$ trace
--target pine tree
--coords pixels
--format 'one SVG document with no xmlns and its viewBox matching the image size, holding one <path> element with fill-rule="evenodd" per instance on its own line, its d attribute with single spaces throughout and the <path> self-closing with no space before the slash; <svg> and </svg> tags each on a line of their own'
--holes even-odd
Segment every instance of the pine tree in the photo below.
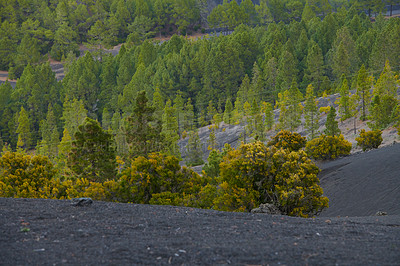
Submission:
<svg viewBox="0 0 400 266">
<path fill-rule="evenodd" d="M 264 113 L 265 127 L 265 128 L 267 131 L 271 130 L 275 122 L 274 118 L 275 118 L 273 107 L 271 103 L 267 102 L 263 102 L 262 105 L 262 113 Z"/>
<path fill-rule="evenodd" d="M 340 95 L 339 104 L 339 113 L 341 117 L 341 121 L 343 121 L 351 117 L 352 117 L 350 108 L 351 103 L 350 102 L 349 88 L 347 80 L 343 74 L 342 79 L 342 84 L 339 90 Z"/>
<path fill-rule="evenodd" d="M 363 121 L 365 121 L 367 117 L 367 111 L 370 100 L 370 93 L 371 83 L 364 65 L 362 65 L 358 73 L 357 80 L 357 95 L 359 99 L 361 102 L 361 112 L 362 110 L 361 119 Z"/>
<path fill-rule="evenodd" d="M 251 113 L 251 106 L 249 102 L 247 101 L 246 101 L 243 106 L 243 116 L 240 124 L 242 125 L 244 129 L 240 136 L 241 141 L 245 143 L 247 142 L 248 135 L 249 136 L 252 132 L 253 126 L 252 128 Z"/>
<path fill-rule="evenodd" d="M 125 126 L 124 121 L 125 123 L 125 118 L 122 118 L 120 113 L 116 112 L 115 114 L 114 112 L 111 122 L 111 127 L 115 142 L 117 155 L 121 158 L 126 158 L 128 157 L 129 149 L 127 141 Z"/>
<path fill-rule="evenodd" d="M 159 88 L 156 88 L 154 93 L 153 96 L 153 100 L 152 107 L 155 109 L 154 114 L 155 119 L 162 120 L 162 117 L 164 109 L 164 100 L 162 96 Z"/>
<path fill-rule="evenodd" d="M 178 133 L 181 138 L 182 133 L 184 130 L 184 100 L 182 96 L 182 92 L 180 91 L 178 91 L 174 100 L 174 106 L 173 104 L 174 110 L 174 116 L 176 117 L 178 125 Z"/>
<path fill-rule="evenodd" d="M 267 62 L 264 68 L 264 73 L 265 87 L 264 98 L 269 102 L 273 103 L 274 101 L 277 97 L 278 91 L 279 91 L 277 85 L 277 78 L 278 74 L 277 61 L 274 56 L 267 61 Z"/>
<path fill-rule="evenodd" d="M 281 110 L 279 119 L 280 123 L 280 128 L 289 130 L 293 133 L 301 123 L 302 106 L 301 106 L 300 102 L 302 99 L 302 95 L 297 87 L 297 83 L 293 80 L 291 86 L 289 90 L 285 91 L 281 97 L 279 105 Z"/>
<path fill-rule="evenodd" d="M 342 133 L 341 132 L 338 126 L 338 121 L 334 120 L 336 119 L 336 110 L 332 105 L 327 116 L 327 120 L 325 125 L 326 127 L 326 129 L 324 131 L 325 134 L 329 136 L 338 136 Z"/>
<path fill-rule="evenodd" d="M 277 79 L 277 84 L 279 84 L 282 90 L 285 90 L 290 88 L 291 81 L 297 77 L 298 71 L 296 65 L 297 67 L 297 58 L 295 59 L 292 53 L 287 48 L 282 51 L 281 56 L 279 60 L 279 63 Z"/>
<path fill-rule="evenodd" d="M 212 119 L 213 120 L 215 114 L 216 116 L 217 112 L 217 111 L 214 106 L 212 101 L 209 101 L 209 104 L 207 108 L 206 122 L 211 123 Z"/>
<path fill-rule="evenodd" d="M 257 63 L 256 61 L 253 66 L 252 74 L 252 78 L 250 86 L 249 97 L 249 101 L 253 102 L 253 99 L 256 99 L 258 103 L 259 101 L 262 97 L 262 92 L 264 85 L 262 72 Z"/>
<path fill-rule="evenodd" d="M 305 123 L 305 128 L 308 132 L 310 141 L 311 140 L 317 137 L 318 131 L 317 133 L 319 126 L 319 112 L 315 98 L 312 84 L 309 84 L 306 90 L 305 105 L 304 111 Z"/>
<path fill-rule="evenodd" d="M 105 130 L 111 129 L 111 122 L 112 116 L 108 109 L 108 108 L 105 107 L 103 110 L 102 117 L 102 128 Z"/>
<path fill-rule="evenodd" d="M 57 167 L 60 169 L 64 169 L 63 172 L 65 169 L 63 168 L 67 167 L 68 161 L 68 156 L 72 149 L 72 139 L 66 127 L 63 132 L 63 135 L 61 140 L 58 146 L 58 154 Z"/>
<path fill-rule="evenodd" d="M 52 105 L 50 104 L 49 103 L 46 119 L 41 122 L 40 130 L 41 132 L 42 138 L 41 142 L 37 143 L 40 149 L 38 150 L 40 154 L 53 158 L 57 155 L 58 151 L 57 146 L 59 142 L 59 135 L 58 131 L 56 118 L 54 114 Z"/>
<path fill-rule="evenodd" d="M 77 177 L 83 177 L 89 179 L 89 181 L 98 182 L 102 182 L 109 179 L 114 179 L 116 176 L 116 166 L 117 168 L 115 153 L 113 146 L 113 141 L 112 134 L 102 129 L 99 122 L 89 118 L 86 118 L 83 124 L 79 126 L 78 130 L 75 134 L 75 139 L 72 143 L 72 148 L 69 157 L 69 165 Z"/>
<path fill-rule="evenodd" d="M 190 130 L 188 143 L 186 149 L 186 164 L 189 166 L 194 166 L 203 164 L 204 162 L 202 158 L 203 153 L 202 150 L 202 144 L 199 137 L 197 129 L 193 131 L 191 131 Z"/>
<path fill-rule="evenodd" d="M 279 116 L 278 120 L 279 122 L 277 126 L 278 129 L 283 130 L 287 129 L 288 127 L 286 120 L 287 107 L 288 101 L 288 92 L 286 89 L 284 92 L 280 93 L 278 93 L 278 99 L 276 105 L 279 109 Z"/>
<path fill-rule="evenodd" d="M 303 10 L 301 21 L 307 23 L 312 20 L 312 19 L 316 17 L 316 15 L 315 13 L 307 1 L 305 6 Z"/>
<path fill-rule="evenodd" d="M 28 113 L 25 111 L 24 107 L 21 107 L 18 118 L 18 126 L 16 132 L 18 135 L 18 140 L 17 147 L 24 150 L 27 150 L 32 147 L 30 146 L 32 143 L 30 133 L 31 135 L 30 129 L 30 125 Z"/>
<path fill-rule="evenodd" d="M 231 101 L 230 98 L 228 98 L 225 105 L 225 109 L 223 117 L 223 121 L 227 124 L 232 124 L 233 120 L 233 106 Z"/>
<path fill-rule="evenodd" d="M 63 114 L 61 118 L 64 122 L 64 128 L 68 129 L 68 131 L 74 141 L 74 135 L 78 128 L 83 122 L 87 115 L 87 112 L 82 101 L 83 100 L 79 100 L 75 99 L 71 102 L 67 97 L 63 105 Z"/>
<path fill-rule="evenodd" d="M 188 99 L 185 105 L 184 112 L 184 129 L 188 131 L 191 131 L 195 129 L 195 123 L 194 118 L 195 120 L 194 108 L 192 104 L 191 98 L 188 98 Z"/>
<path fill-rule="evenodd" d="M 179 129 L 178 121 L 177 116 L 176 118 L 177 113 L 175 109 L 175 106 L 171 106 L 171 100 L 167 100 L 164 110 L 162 124 L 162 131 L 161 131 L 165 139 L 167 152 L 169 155 L 173 155 L 179 159 L 181 159 L 180 151 L 178 146 L 177 143 L 179 140 L 178 127 Z"/>
<path fill-rule="evenodd" d="M 264 136 L 264 125 L 260 109 L 255 98 L 254 98 L 250 108 L 250 113 L 246 114 L 247 118 L 247 124 L 246 126 L 248 134 L 258 140 L 263 141 L 264 141 L 265 137 Z"/>
<path fill-rule="evenodd" d="M 317 43 L 312 42 L 312 46 L 309 48 L 308 53 L 306 60 L 306 63 L 305 78 L 310 81 L 319 93 L 321 90 L 324 73 L 324 64 L 322 51 L 320 47 L 319 47 Z"/>
<path fill-rule="evenodd" d="M 210 132 L 208 141 L 208 150 L 218 150 L 218 143 L 216 137 L 216 127 L 212 125 L 211 125 L 208 127 Z"/>
<path fill-rule="evenodd" d="M 133 110 L 132 115 L 127 118 L 126 123 L 126 139 L 129 146 L 129 157 L 134 158 L 140 156 L 147 157 L 150 153 L 160 151 L 162 142 L 161 129 L 158 125 L 151 125 L 154 120 L 154 108 L 148 104 L 148 99 L 145 91 L 140 91 L 136 97 L 135 104 Z"/>
<path fill-rule="evenodd" d="M 399 106 L 399 102 L 397 98 L 397 90 L 396 79 L 392 71 L 388 61 L 387 61 L 385 65 L 384 69 L 381 74 L 374 87 L 373 93 L 373 97 L 370 108 L 370 118 L 373 122 L 368 125 L 374 129 L 384 129 L 392 123 L 399 120 L 400 110 Z"/>
</svg>

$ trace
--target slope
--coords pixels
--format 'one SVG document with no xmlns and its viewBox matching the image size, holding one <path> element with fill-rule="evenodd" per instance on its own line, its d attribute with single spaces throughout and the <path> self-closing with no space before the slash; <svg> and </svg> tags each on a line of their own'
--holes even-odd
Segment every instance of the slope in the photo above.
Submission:
<svg viewBox="0 0 400 266">
<path fill-rule="evenodd" d="M 373 215 L 378 211 L 382 211 L 386 212 L 390 215 L 400 215 L 400 144 L 394 144 L 375 150 L 363 153 L 359 152 L 347 157 L 339 159 L 333 161 L 323 162 L 318 165 L 322 170 L 319 176 L 321 186 L 324 190 L 324 194 L 330 199 L 330 207 L 322 212 L 320 216 L 366 216 Z"/>
</svg>

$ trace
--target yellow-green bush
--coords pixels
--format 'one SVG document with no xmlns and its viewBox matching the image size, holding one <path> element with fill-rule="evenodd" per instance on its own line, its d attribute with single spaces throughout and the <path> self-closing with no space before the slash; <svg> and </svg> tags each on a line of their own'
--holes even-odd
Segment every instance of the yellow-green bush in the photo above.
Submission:
<svg viewBox="0 0 400 266">
<path fill-rule="evenodd" d="M 272 137 L 270 142 L 268 142 L 268 146 L 274 146 L 279 149 L 279 148 L 288 149 L 291 151 L 297 151 L 305 147 L 306 142 L 306 138 L 295 132 L 291 132 L 286 130 L 281 130 L 280 132 L 273 137 Z"/>
<path fill-rule="evenodd" d="M 248 144 L 242 144 L 238 149 L 230 151 L 225 157 L 220 166 L 220 183 L 214 203 L 216 209 L 234 211 L 248 211 L 255 207 L 261 203 L 273 203 L 285 214 L 294 216 L 309 217 L 318 213 L 324 208 L 328 206 L 328 199 L 323 196 L 322 188 L 318 185 L 319 181 L 317 177 L 319 169 L 307 156 L 305 152 L 301 150 L 297 152 L 286 149 L 278 149 L 275 147 L 266 147 L 261 141 Z"/>
<path fill-rule="evenodd" d="M 366 131 L 363 129 L 360 130 L 360 135 L 355 140 L 357 141 L 357 145 L 362 148 L 363 152 L 364 151 L 372 149 L 377 149 L 383 141 L 382 136 L 382 131 L 378 130 L 368 131 Z"/>
<path fill-rule="evenodd" d="M 134 160 L 129 168 L 122 172 L 122 176 L 119 180 L 118 197 L 119 201 L 123 202 L 146 203 L 173 204 L 183 202 L 185 196 L 200 191 L 202 186 L 206 186 L 207 182 L 195 172 L 185 167 L 181 168 L 178 159 L 172 156 L 168 156 L 158 153 L 152 153 L 148 158 L 142 157 L 138 157 Z M 178 196 L 182 199 L 180 201 L 176 200 Z"/>
<path fill-rule="evenodd" d="M 36 198 L 41 198 L 45 197 L 43 191 L 54 177 L 56 173 L 52 164 L 48 157 L 37 155 L 33 156 L 18 152 L 11 152 L 7 151 L 0 157 L 0 197 L 13 197 Z"/>
<path fill-rule="evenodd" d="M 348 141 L 344 139 L 343 135 L 337 136 L 333 136 L 321 135 L 321 136 L 306 143 L 306 151 L 309 156 L 313 158 L 318 160 L 322 160 L 335 159 L 341 156 L 349 155 L 352 147 L 352 144 Z"/>
</svg>

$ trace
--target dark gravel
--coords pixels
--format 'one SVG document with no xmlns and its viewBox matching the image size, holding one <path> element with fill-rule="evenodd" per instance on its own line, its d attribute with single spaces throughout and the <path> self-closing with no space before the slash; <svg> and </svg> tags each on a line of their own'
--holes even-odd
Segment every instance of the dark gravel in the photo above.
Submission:
<svg viewBox="0 0 400 266">
<path fill-rule="evenodd" d="M 319 175 L 320 183 L 324 191 L 324 195 L 330 199 L 329 208 L 325 210 L 320 214 L 323 216 L 364 216 L 374 215 L 377 211 L 382 211 L 386 212 L 390 215 L 400 215 L 400 144 L 396 144 L 378 149 L 356 154 L 332 161 L 320 163 L 319 166 L 322 170 Z"/>
<path fill-rule="evenodd" d="M 105 265 L 143 265 L 218 265 L 222 264 L 243 265 L 307 265 L 400 265 L 400 216 L 376 216 L 352 218 L 321 218 L 309 219 L 246 213 L 233 213 L 177 207 L 111 203 L 96 201 L 87 206 L 72 206 L 71 201 L 36 199 L 20 199 L 0 198 L 0 265 Z"/>
</svg>

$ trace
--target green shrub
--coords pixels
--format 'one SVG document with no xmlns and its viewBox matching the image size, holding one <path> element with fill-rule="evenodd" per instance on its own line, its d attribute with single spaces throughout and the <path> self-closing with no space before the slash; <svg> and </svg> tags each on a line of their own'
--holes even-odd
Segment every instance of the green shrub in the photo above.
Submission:
<svg viewBox="0 0 400 266">
<path fill-rule="evenodd" d="M 223 162 L 219 165 L 221 169 L 217 194 L 213 202 L 215 209 L 230 211 L 248 211 L 262 203 L 272 203 L 279 208 L 282 213 L 293 216 L 308 217 L 312 216 L 320 212 L 324 208 L 328 206 L 328 199 L 324 196 L 317 177 L 319 169 L 307 156 L 303 149 L 297 152 L 286 149 L 278 149 L 275 147 L 267 147 L 261 142 L 253 142 L 255 143 L 243 144 L 236 150 L 232 150 L 224 157 Z"/>
<path fill-rule="evenodd" d="M 199 192 L 201 188 L 207 184 L 207 180 L 203 178 L 193 171 L 185 167 L 180 167 L 178 158 L 172 156 L 168 156 L 158 153 L 153 153 L 147 158 L 141 156 L 134 159 L 130 167 L 123 171 L 120 179 L 118 180 L 119 184 L 117 195 L 118 201 L 123 202 L 130 202 L 146 204 L 152 203 L 163 204 L 176 204 L 184 201 L 184 196 Z"/>
<path fill-rule="evenodd" d="M 343 135 L 333 136 L 321 135 L 320 137 L 307 142 L 306 147 L 306 151 L 309 156 L 313 158 L 318 160 L 322 160 L 335 159 L 341 156 L 349 155 L 352 147 L 351 143 L 344 139 Z"/>
<path fill-rule="evenodd" d="M 278 149 L 283 148 L 283 149 L 287 149 L 291 151 L 297 151 L 305 147 L 306 142 L 306 138 L 301 136 L 299 133 L 287 131 L 285 130 L 281 130 L 280 132 L 273 137 L 272 137 L 270 142 L 268 142 L 268 146 L 274 146 Z"/>
<path fill-rule="evenodd" d="M 362 148 L 363 152 L 364 151 L 372 149 L 377 149 L 383 141 L 382 136 L 382 131 L 378 130 L 369 131 L 365 131 L 363 128 L 361 131 L 360 129 L 360 135 L 355 140 L 357 141 L 357 145 Z"/>
</svg>

